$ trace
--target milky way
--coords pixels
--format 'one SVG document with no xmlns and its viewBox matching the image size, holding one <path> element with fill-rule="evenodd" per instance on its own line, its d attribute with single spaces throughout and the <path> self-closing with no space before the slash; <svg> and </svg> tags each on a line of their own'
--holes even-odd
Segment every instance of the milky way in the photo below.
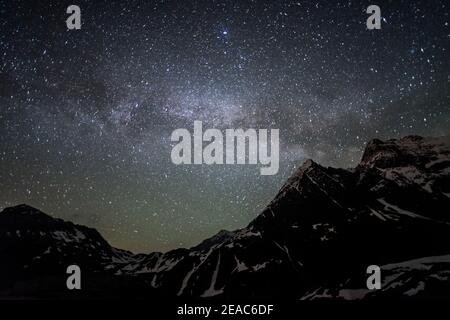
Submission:
<svg viewBox="0 0 450 320">
<path fill-rule="evenodd" d="M 371 138 L 394 138 L 410 134 L 441 135 L 450 133 L 450 58 L 449 4 L 445 1 L 404 1 L 378 2 L 383 17 L 381 30 L 368 30 L 366 9 L 372 2 L 356 1 L 77 1 L 70 3 L 59 1 L 1 1 L 0 6 L 0 108 L 0 208 L 25 202 L 55 216 L 97 228 L 113 245 L 141 252 L 191 246 L 221 230 L 244 227 L 273 197 L 286 178 L 308 157 L 324 165 L 343 167 L 356 166 L 365 144 Z M 202 120 L 206 128 L 280 128 L 280 172 L 273 176 L 261 176 L 257 165 L 174 166 L 170 159 L 170 133 L 177 128 L 192 129 L 194 120 Z M 72 3 L 81 7 L 82 30 L 68 30 L 66 9 Z"/>
</svg>

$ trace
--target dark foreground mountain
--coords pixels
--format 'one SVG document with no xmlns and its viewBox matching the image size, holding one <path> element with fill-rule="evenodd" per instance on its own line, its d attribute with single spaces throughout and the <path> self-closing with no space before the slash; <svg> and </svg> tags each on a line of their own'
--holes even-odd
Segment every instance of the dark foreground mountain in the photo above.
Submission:
<svg viewBox="0 0 450 320">
<path fill-rule="evenodd" d="M 265 210 L 245 228 L 233 232 L 223 231 L 190 249 L 178 249 L 166 253 L 136 254 L 111 247 L 96 230 L 51 217 L 31 207 L 23 205 L 5 209 L 0 215 L 0 298 L 84 297 L 89 298 L 118 297 L 136 298 L 153 297 L 192 297 L 264 299 L 363 299 L 398 298 L 450 298 L 450 141 L 450 137 L 430 138 L 409 136 L 398 140 L 373 140 L 368 143 L 360 164 L 356 168 L 348 170 L 322 167 L 309 159 L 293 174 Z M 69 291 L 66 287 L 66 267 L 72 264 L 80 266 L 82 273 L 82 290 Z M 382 289 L 369 291 L 366 286 L 366 270 L 369 265 L 379 265 L 382 270 Z"/>
</svg>

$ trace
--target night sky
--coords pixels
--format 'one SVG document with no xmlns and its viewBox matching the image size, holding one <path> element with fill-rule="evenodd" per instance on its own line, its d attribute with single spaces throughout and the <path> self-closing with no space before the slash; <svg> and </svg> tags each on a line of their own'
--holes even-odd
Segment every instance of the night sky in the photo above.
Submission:
<svg viewBox="0 0 450 320">
<path fill-rule="evenodd" d="M 25 202 L 57 217 L 97 228 L 112 245 L 137 252 L 161 251 L 191 246 L 223 229 L 233 230 L 249 223 L 274 196 L 287 177 L 308 157 L 326 166 L 351 167 L 359 162 L 365 143 L 372 138 L 395 138 L 410 134 L 441 135 L 450 134 L 450 3 L 446 1 L 247 1 L 243 0 L 229 1 L 34 1 L 2 0 L 0 6 L 0 209 Z M 173 144 L 169 137 L 176 128 L 193 129 L 193 120 L 202 120 L 204 128 L 280 128 L 280 169 L 277 175 L 261 176 L 259 165 L 174 165 L 169 158 Z M 367 30 L 365 10 L 371 4 L 380 5 L 382 18 L 382 30 Z M 68 30 L 66 9 L 71 3 L 81 7 L 81 30 Z"/>
</svg>

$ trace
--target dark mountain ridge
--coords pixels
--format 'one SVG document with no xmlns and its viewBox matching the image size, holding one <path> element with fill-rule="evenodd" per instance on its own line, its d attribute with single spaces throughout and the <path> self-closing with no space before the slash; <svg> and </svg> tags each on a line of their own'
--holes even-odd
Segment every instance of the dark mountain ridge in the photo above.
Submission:
<svg viewBox="0 0 450 320">
<path fill-rule="evenodd" d="M 368 143 L 359 165 L 353 169 L 324 168 L 311 160 L 306 161 L 287 181 L 273 200 L 247 227 L 231 232 L 223 230 L 216 235 L 189 249 L 178 249 L 164 253 L 136 254 L 111 247 L 96 230 L 51 217 L 31 207 L 23 205 L 5 209 L 0 215 L 0 297 L 70 297 L 74 295 L 87 298 L 124 296 L 132 298 L 154 297 L 229 298 L 349 299 L 372 298 L 441 298 L 450 296 L 450 214 L 450 137 L 427 138 L 409 136 L 404 138 L 384 141 L 374 139 Z M 83 271 L 83 289 L 79 292 L 68 291 L 65 286 L 65 268 L 71 264 L 78 264 Z M 366 267 L 373 264 L 381 266 L 384 276 L 382 290 L 370 291 L 366 289 Z"/>
</svg>

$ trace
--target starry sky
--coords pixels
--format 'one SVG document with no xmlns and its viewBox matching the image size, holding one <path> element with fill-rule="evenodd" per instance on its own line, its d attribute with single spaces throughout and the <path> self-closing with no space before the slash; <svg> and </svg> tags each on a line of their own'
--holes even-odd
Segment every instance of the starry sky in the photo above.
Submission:
<svg viewBox="0 0 450 320">
<path fill-rule="evenodd" d="M 325 166 L 352 167 L 359 161 L 365 144 L 371 138 L 394 138 L 409 134 L 442 135 L 450 133 L 450 4 L 446 1 L 266 1 L 260 0 L 150 1 L 42 1 L 1 0 L 0 9 L 0 209 L 22 203 L 32 205 L 56 217 L 97 228 L 112 245 L 137 252 L 164 251 L 179 247 L 189 247 L 223 229 L 231 230 L 245 226 L 267 205 L 290 174 L 308 157 Z M 258 165 L 174 165 L 170 159 L 172 131 L 178 128 L 193 130 L 193 120 L 202 120 L 204 128 L 280 128 L 280 171 L 274 176 L 261 176 Z M 380 5 L 382 18 L 382 30 L 366 30 L 367 6 Z M 66 9 L 71 3 L 81 7 L 81 30 L 68 30 Z"/>
</svg>

